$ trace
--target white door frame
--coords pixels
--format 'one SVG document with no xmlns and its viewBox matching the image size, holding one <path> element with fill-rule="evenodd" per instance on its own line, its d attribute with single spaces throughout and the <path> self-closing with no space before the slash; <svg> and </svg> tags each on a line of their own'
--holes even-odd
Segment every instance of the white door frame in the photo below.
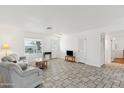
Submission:
<svg viewBox="0 0 124 93">
<path fill-rule="evenodd" d="M 85 63 L 86 63 L 86 59 L 87 55 L 86 57 L 87 49 L 87 42 L 86 38 L 80 37 L 78 40 L 78 62 Z"/>
</svg>

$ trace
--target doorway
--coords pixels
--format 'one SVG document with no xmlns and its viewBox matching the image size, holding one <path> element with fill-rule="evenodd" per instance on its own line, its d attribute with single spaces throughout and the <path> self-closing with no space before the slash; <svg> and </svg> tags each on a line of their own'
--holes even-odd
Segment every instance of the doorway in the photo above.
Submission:
<svg viewBox="0 0 124 93">
<path fill-rule="evenodd" d="M 82 37 L 78 39 L 78 59 L 77 57 L 78 61 L 78 62 L 85 63 L 86 63 L 87 55 L 86 56 L 87 50 L 87 39 Z"/>
<path fill-rule="evenodd" d="M 106 33 L 104 35 L 103 41 L 101 38 L 102 44 L 101 43 L 102 47 L 101 45 L 102 56 L 103 57 L 102 60 L 103 60 L 104 57 L 105 59 L 104 65 L 105 64 L 113 63 L 124 64 L 124 32 L 118 32 L 120 31 L 116 32 L 112 32 Z M 104 48 L 105 46 L 105 52 L 103 52 Z M 106 45 L 103 44 L 104 42 L 105 44 Z M 106 56 L 103 55 L 104 53 L 105 55 Z"/>
<path fill-rule="evenodd" d="M 101 36 L 101 56 L 102 64 L 110 64 L 112 61 L 112 54 L 111 51 L 112 53 L 111 39 L 111 38 L 108 33 L 102 33 Z"/>
</svg>

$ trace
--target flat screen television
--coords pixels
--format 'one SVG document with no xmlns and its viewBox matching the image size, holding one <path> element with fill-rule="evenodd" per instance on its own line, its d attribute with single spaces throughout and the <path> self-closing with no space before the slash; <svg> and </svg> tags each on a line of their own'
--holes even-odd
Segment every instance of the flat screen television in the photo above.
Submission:
<svg viewBox="0 0 124 93">
<path fill-rule="evenodd" d="M 71 56 L 73 56 L 73 51 L 69 50 L 67 50 L 66 53 L 66 55 Z"/>
</svg>

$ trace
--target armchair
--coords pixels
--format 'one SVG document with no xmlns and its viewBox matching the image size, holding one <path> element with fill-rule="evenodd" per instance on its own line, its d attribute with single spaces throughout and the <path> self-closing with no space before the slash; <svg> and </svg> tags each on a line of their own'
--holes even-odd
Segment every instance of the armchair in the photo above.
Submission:
<svg viewBox="0 0 124 93">
<path fill-rule="evenodd" d="M 35 87 L 41 84 L 42 80 L 41 75 L 42 74 L 40 69 L 33 67 L 29 67 L 24 71 L 22 70 L 18 64 L 7 62 L 2 62 L 4 63 L 0 63 L 0 76 L 2 80 L 0 81 L 2 81 L 0 85 L 2 85 L 2 87 L 6 87 L 19 88 L 28 88 L 28 87 L 30 88 Z"/>
<path fill-rule="evenodd" d="M 25 65 L 28 64 L 24 62 L 19 60 L 17 56 L 13 54 L 10 55 L 6 57 L 2 58 L 2 62 L 0 64 L 0 85 L 2 85 L 2 87 L 7 87 L 18 88 L 22 88 L 31 87 L 29 88 L 35 87 L 41 84 L 42 82 L 42 70 L 41 70 L 38 68 L 28 65 L 27 66 Z M 26 68 L 24 67 L 26 66 Z"/>
</svg>

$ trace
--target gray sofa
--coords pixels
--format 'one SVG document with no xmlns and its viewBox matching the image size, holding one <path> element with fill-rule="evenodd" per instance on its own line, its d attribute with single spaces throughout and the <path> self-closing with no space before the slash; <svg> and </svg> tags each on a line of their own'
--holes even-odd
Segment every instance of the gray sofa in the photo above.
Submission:
<svg viewBox="0 0 124 93">
<path fill-rule="evenodd" d="M 0 85 L 1 87 L 5 87 L 20 88 L 28 88 L 26 87 L 32 88 L 37 86 L 41 84 L 42 82 L 42 70 L 41 70 L 38 68 L 31 66 L 28 65 L 27 62 L 24 62 L 18 59 L 18 57 L 14 54 L 3 58 L 1 63 L 0 64 L 0 80 L 1 78 Z"/>
</svg>

